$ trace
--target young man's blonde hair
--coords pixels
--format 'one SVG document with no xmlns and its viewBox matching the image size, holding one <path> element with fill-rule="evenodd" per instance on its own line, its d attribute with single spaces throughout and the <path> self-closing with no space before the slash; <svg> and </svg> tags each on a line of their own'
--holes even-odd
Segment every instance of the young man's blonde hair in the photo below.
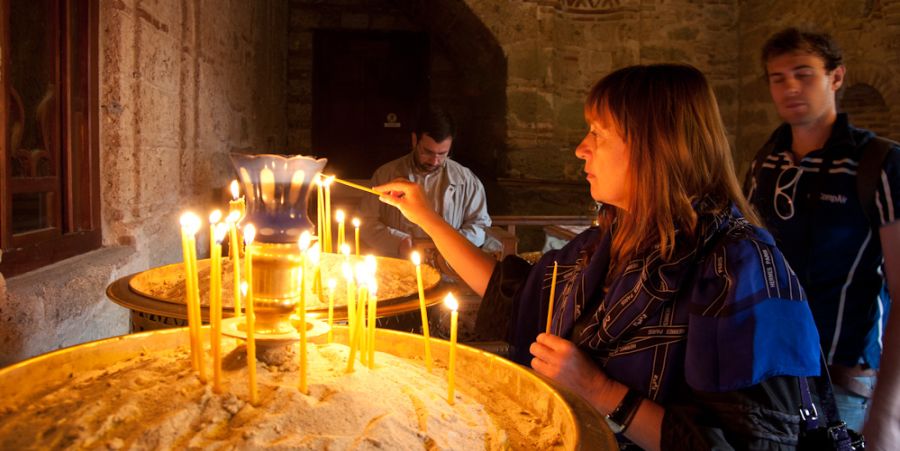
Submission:
<svg viewBox="0 0 900 451">
<path fill-rule="evenodd" d="M 731 207 L 732 201 L 750 222 L 759 224 L 757 217 L 742 192 L 735 173 L 730 148 L 714 95 L 706 79 L 698 69 L 687 65 L 662 64 L 622 68 L 604 77 L 592 88 L 586 102 L 586 115 L 589 120 L 605 119 L 622 137 L 629 151 L 631 173 L 626 178 L 630 194 L 627 200 L 627 207 L 600 218 L 609 227 L 614 216 L 617 222 L 613 238 L 612 261 L 617 271 L 638 253 L 658 244 L 663 259 L 672 258 L 678 229 L 686 239 L 696 238 L 697 214 L 694 205 L 703 198 L 709 199 L 712 211 L 700 213 L 715 213 Z"/>
</svg>

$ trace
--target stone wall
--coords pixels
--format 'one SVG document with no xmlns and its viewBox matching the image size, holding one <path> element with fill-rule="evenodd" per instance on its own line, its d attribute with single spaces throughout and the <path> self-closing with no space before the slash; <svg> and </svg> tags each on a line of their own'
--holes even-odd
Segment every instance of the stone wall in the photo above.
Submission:
<svg viewBox="0 0 900 451">
<path fill-rule="evenodd" d="M 504 213 L 533 214 L 584 214 L 592 205 L 582 173 L 583 163 L 574 157 L 574 148 L 586 132 L 583 114 L 584 100 L 592 84 L 611 71 L 628 65 L 667 62 L 689 63 L 705 71 L 714 87 L 730 138 L 736 137 L 739 99 L 737 89 L 737 10 L 735 1 L 635 0 L 578 1 L 572 0 L 533 0 L 502 2 L 487 0 L 466 0 L 467 4 L 499 41 L 508 62 L 506 122 L 508 129 L 504 170 L 497 197 L 503 199 Z M 522 179 L 533 181 L 524 185 Z"/>
<path fill-rule="evenodd" d="M 289 84 L 289 141 L 292 147 L 309 147 L 312 112 L 310 106 L 312 35 L 314 29 L 403 29 L 427 31 L 438 54 L 432 58 L 432 102 L 450 102 L 455 114 L 470 118 L 463 128 L 476 129 L 476 138 L 462 148 L 475 147 L 471 155 L 456 155 L 485 181 L 491 214 L 582 214 L 592 205 L 581 171 L 582 163 L 574 157 L 574 148 L 586 131 L 583 116 L 583 101 L 592 83 L 613 69 L 636 63 L 679 62 L 692 63 L 707 73 L 715 87 L 732 140 L 736 135 L 738 107 L 737 76 L 737 3 L 733 0 L 695 2 L 687 0 L 529 0 L 507 1 L 485 0 L 387 0 L 377 1 L 345 0 L 326 4 L 312 0 L 291 1 Z M 452 83 L 439 82 L 441 76 Z"/>
<path fill-rule="evenodd" d="M 505 61 L 496 40 L 464 3 L 452 1 L 410 0 L 344 0 L 332 2 L 322 2 L 315 0 L 291 0 L 290 5 L 288 80 L 288 141 L 291 153 L 318 151 L 311 148 L 314 35 L 317 30 L 357 32 L 419 32 L 428 34 L 429 64 L 421 69 L 427 72 L 428 88 L 428 101 L 451 112 L 459 124 L 460 132 L 454 142 L 454 158 L 472 169 L 482 178 L 495 179 L 498 172 L 498 160 L 505 138 L 504 116 L 505 112 Z M 354 125 L 348 124 L 348 133 L 354 133 Z M 360 143 L 364 143 L 365 137 L 359 136 Z"/>
<path fill-rule="evenodd" d="M 763 144 L 779 122 L 778 117 L 762 78 L 763 72 L 759 52 L 766 39 L 775 32 L 788 26 L 809 27 L 831 33 L 843 49 L 847 71 L 844 95 L 848 98 L 839 100 L 839 109 L 850 112 L 852 122 L 884 134 L 894 139 L 900 139 L 900 80 L 895 76 L 900 69 L 900 52 L 897 45 L 900 40 L 900 0 L 826 0 L 815 2 L 815 8 L 804 2 L 772 1 L 739 2 L 740 28 L 740 91 L 741 95 L 736 156 L 739 168 L 744 171 L 759 146 Z"/>
<path fill-rule="evenodd" d="M 101 204 L 104 248 L 0 283 L 0 366 L 65 346 L 128 332 L 128 311 L 106 300 L 105 287 L 120 276 L 181 260 L 177 217 L 189 207 L 204 216 L 214 206 L 225 207 L 222 191 L 234 176 L 227 155 L 231 151 L 280 151 L 286 148 L 285 103 L 287 0 L 225 1 L 219 0 L 155 1 L 127 0 L 100 1 Z"/>
</svg>

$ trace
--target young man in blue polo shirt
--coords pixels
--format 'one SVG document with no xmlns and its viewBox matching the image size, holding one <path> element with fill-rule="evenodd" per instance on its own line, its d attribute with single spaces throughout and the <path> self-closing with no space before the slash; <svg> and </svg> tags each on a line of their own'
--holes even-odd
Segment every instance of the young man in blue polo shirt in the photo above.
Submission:
<svg viewBox="0 0 900 451">
<path fill-rule="evenodd" d="M 900 443 L 900 308 L 891 309 L 882 338 L 881 329 L 887 310 L 886 288 L 900 299 L 900 186 L 900 148 L 886 143 L 886 155 L 873 172 L 873 199 L 861 200 L 863 189 L 857 188 L 857 175 L 863 152 L 875 134 L 849 125 L 847 114 L 837 114 L 835 95 L 844 82 L 845 69 L 840 51 L 830 36 L 790 28 L 773 35 L 763 47 L 762 57 L 771 96 L 783 122 L 752 164 L 747 183 L 748 196 L 762 216 L 807 293 L 833 380 L 840 414 L 852 429 L 860 430 L 869 411 L 864 431 L 869 447 L 888 449 Z"/>
</svg>

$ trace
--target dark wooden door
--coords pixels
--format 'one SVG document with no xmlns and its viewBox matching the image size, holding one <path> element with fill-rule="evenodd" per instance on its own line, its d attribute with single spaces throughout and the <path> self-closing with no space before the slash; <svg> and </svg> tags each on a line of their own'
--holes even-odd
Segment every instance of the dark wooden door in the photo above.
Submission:
<svg viewBox="0 0 900 451">
<path fill-rule="evenodd" d="M 356 32 L 319 30 L 315 32 L 314 39 L 312 123 L 311 135 L 314 154 L 329 159 L 326 172 L 335 173 L 341 178 L 367 179 L 378 166 L 408 152 L 413 122 L 419 110 L 428 104 L 428 38 L 426 33 L 402 32 Z"/>
</svg>

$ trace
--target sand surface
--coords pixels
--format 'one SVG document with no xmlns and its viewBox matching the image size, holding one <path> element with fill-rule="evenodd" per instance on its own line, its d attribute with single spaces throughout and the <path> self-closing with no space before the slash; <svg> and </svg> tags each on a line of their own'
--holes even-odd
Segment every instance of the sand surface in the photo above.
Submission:
<svg viewBox="0 0 900 451">
<path fill-rule="evenodd" d="M 371 370 L 357 363 L 354 373 L 346 373 L 348 348 L 341 344 L 309 345 L 309 395 L 298 392 L 298 363 L 295 357 L 279 367 L 257 362 L 261 406 L 250 405 L 245 348 L 229 339 L 222 341 L 227 353 L 223 364 L 224 393 L 214 394 L 211 383 L 203 385 L 191 367 L 189 353 L 185 348 L 161 352 L 146 352 L 101 371 L 74 374 L 56 384 L 44 387 L 26 402 L 15 405 L 0 404 L 0 449 L 258 449 L 262 448 L 332 450 L 339 449 L 442 450 L 507 449 L 511 448 L 552 449 L 562 446 L 559 434 L 543 420 L 492 389 L 489 381 L 460 384 L 452 407 L 447 401 L 446 371 L 438 367 L 429 372 L 421 364 L 378 352 L 375 368 Z"/>
</svg>

